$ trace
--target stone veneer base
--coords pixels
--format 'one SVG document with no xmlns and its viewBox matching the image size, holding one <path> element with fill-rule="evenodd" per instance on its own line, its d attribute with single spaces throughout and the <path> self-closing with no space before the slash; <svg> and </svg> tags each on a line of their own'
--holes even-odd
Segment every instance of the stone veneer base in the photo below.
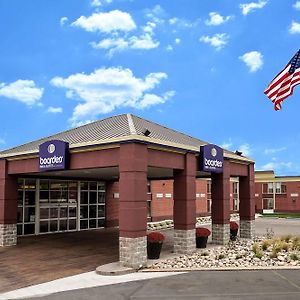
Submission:
<svg viewBox="0 0 300 300">
<path fill-rule="evenodd" d="M 240 236 L 241 238 L 252 239 L 255 237 L 255 220 L 240 220 Z"/>
<path fill-rule="evenodd" d="M 215 244 L 221 245 L 225 245 L 229 242 L 230 238 L 230 225 L 228 224 L 212 224 L 212 243 Z"/>
<path fill-rule="evenodd" d="M 174 232 L 174 253 L 183 254 L 188 254 L 193 253 L 196 249 L 196 244 L 195 229 L 187 230 L 181 230 L 175 229 Z"/>
<path fill-rule="evenodd" d="M 120 262 L 124 267 L 128 267 L 132 268 L 137 269 L 141 268 L 147 265 L 147 238 L 145 235 L 144 237 L 132 238 L 124 237 L 120 237 L 119 240 L 119 250 Z"/>
<path fill-rule="evenodd" d="M 13 246 L 17 244 L 17 228 L 16 224 L 0 224 L 0 247 Z"/>
</svg>

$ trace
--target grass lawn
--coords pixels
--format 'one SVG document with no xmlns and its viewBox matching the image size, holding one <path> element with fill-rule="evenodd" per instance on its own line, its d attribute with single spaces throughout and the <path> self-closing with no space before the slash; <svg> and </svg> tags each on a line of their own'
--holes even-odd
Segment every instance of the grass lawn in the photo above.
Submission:
<svg viewBox="0 0 300 300">
<path fill-rule="evenodd" d="M 289 213 L 273 213 L 271 214 L 262 214 L 263 217 L 279 218 L 300 218 L 300 214 L 298 213 L 293 214 Z"/>
</svg>

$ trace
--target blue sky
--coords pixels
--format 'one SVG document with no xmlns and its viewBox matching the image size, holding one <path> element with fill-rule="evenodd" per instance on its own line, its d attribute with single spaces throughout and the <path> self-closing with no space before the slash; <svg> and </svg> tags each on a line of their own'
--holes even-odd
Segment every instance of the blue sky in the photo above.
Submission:
<svg viewBox="0 0 300 300">
<path fill-rule="evenodd" d="M 256 169 L 274 169 L 278 175 L 300 175 L 300 124 L 299 120 L 300 102 L 300 87 L 296 88 L 294 94 L 283 102 L 283 109 L 275 113 L 272 102 L 262 93 L 273 78 L 288 62 L 299 48 L 300 30 L 300 0 L 255 0 L 251 1 L 231 0 L 155 0 L 0 0 L 1 27 L 0 68 L 0 150 L 56 133 L 87 122 L 129 112 L 234 151 L 238 149 L 256 160 Z"/>
</svg>

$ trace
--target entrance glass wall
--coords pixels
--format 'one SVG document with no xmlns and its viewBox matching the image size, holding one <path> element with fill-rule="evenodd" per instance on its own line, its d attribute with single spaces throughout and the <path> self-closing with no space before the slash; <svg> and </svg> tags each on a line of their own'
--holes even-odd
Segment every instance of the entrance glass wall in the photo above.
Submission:
<svg viewBox="0 0 300 300">
<path fill-rule="evenodd" d="M 105 226 L 105 182 L 87 181 L 55 180 L 42 179 L 18 179 L 18 222 L 17 227 L 18 231 L 18 235 L 39 234 L 48 233 L 63 232 L 92 229 L 103 227 Z"/>
</svg>

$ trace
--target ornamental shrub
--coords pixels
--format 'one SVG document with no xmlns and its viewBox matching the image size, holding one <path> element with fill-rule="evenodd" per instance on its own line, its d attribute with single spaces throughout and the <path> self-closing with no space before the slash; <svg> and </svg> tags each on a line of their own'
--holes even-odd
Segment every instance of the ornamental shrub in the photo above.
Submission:
<svg viewBox="0 0 300 300">
<path fill-rule="evenodd" d="M 197 228 L 196 229 L 196 237 L 208 237 L 211 233 L 211 231 L 209 229 L 201 227 Z"/>
<path fill-rule="evenodd" d="M 235 230 L 239 228 L 239 225 L 235 222 L 234 221 L 230 221 L 230 230 Z"/>
<path fill-rule="evenodd" d="M 164 241 L 165 237 L 162 233 L 158 232 L 152 232 L 147 235 L 147 241 L 151 243 L 155 243 L 156 242 L 160 243 Z"/>
</svg>

